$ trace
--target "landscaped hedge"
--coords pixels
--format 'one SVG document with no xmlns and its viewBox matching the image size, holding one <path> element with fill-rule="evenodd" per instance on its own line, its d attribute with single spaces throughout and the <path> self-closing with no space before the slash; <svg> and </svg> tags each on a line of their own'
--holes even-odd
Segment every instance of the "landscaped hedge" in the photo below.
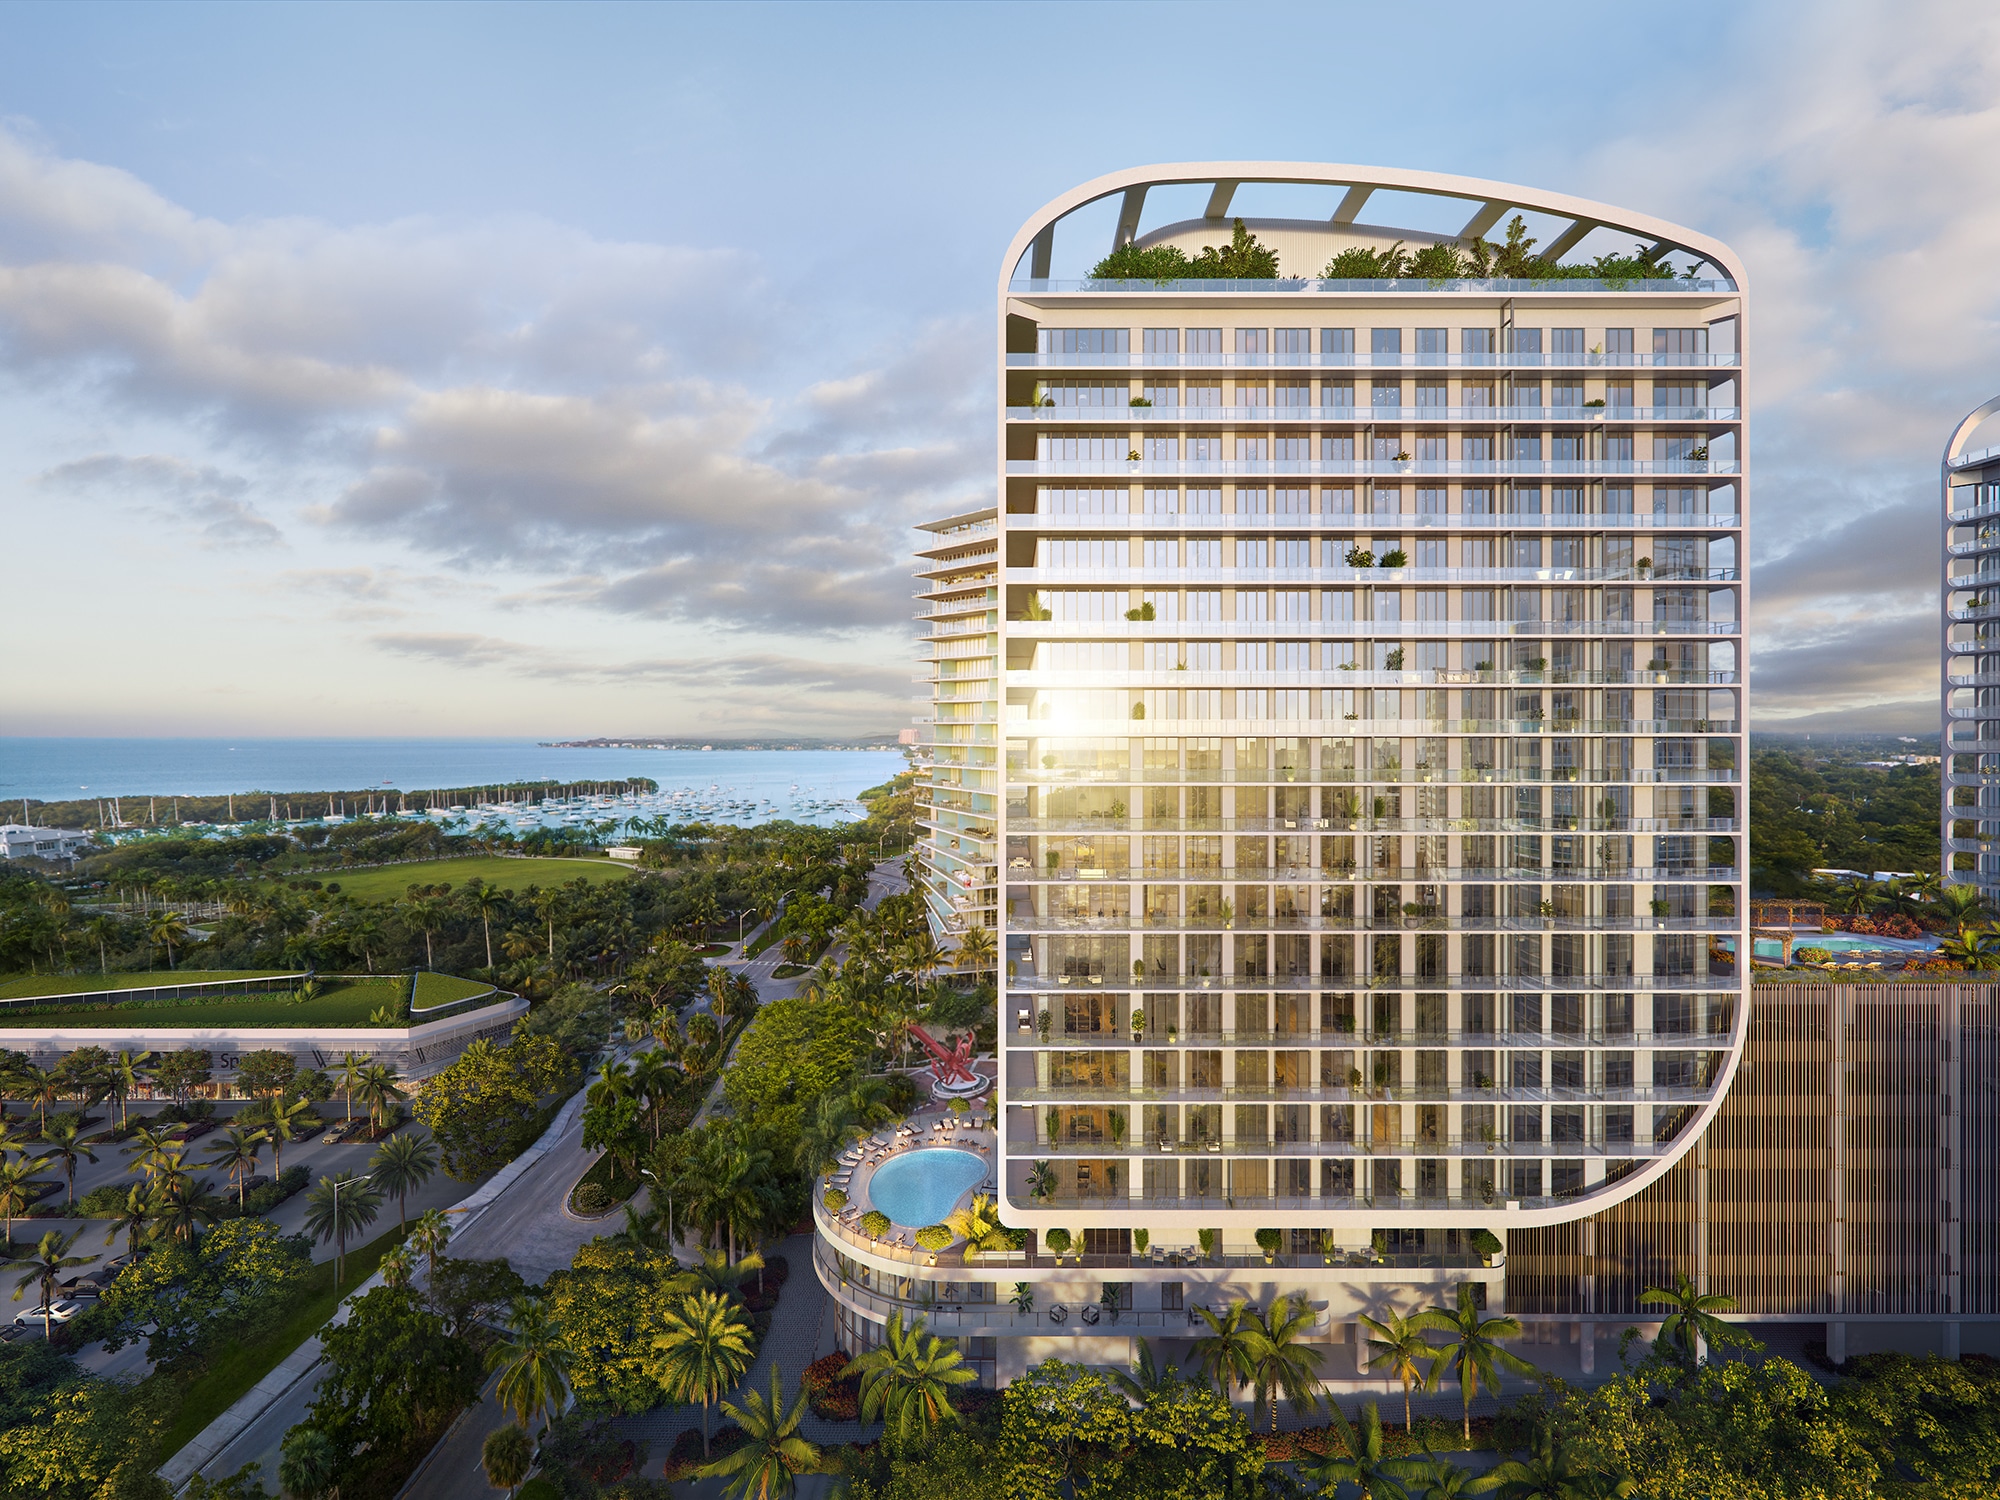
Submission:
<svg viewBox="0 0 2000 1500">
<path fill-rule="evenodd" d="M 839 1377 L 851 1358 L 845 1351 L 837 1350 L 809 1364 L 803 1375 L 803 1383 L 812 1411 L 822 1419 L 834 1421 L 855 1421 L 859 1419 L 860 1376 L 843 1380 Z"/>
</svg>

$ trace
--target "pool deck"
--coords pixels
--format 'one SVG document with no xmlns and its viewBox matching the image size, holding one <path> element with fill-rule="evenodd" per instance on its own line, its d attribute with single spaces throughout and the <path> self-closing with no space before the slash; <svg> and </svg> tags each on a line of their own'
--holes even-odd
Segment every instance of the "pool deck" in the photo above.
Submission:
<svg viewBox="0 0 2000 1500">
<path fill-rule="evenodd" d="M 815 1198 L 835 1187 L 847 1192 L 848 1202 L 836 1217 L 846 1232 L 858 1239 L 867 1238 L 858 1221 L 874 1207 L 868 1188 L 875 1171 L 888 1162 L 923 1150 L 950 1149 L 983 1157 L 987 1167 L 985 1179 L 966 1188 L 955 1208 L 963 1205 L 972 1193 L 994 1193 L 998 1187 L 994 1173 L 996 1141 L 990 1095 L 972 1102 L 970 1112 L 961 1118 L 952 1116 L 945 1107 L 923 1107 L 899 1125 L 882 1128 L 842 1154 L 840 1164 L 820 1178 L 815 1189 Z M 889 1234 L 872 1243 L 914 1252 L 917 1226 L 894 1225 Z"/>
</svg>

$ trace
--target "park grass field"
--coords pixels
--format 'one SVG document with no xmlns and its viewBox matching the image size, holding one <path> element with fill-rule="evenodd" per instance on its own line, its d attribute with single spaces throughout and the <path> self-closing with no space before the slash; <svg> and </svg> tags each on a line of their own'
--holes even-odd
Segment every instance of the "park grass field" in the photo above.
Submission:
<svg viewBox="0 0 2000 1500">
<path fill-rule="evenodd" d="M 419 862 L 345 872 L 336 869 L 310 872 L 306 878 L 322 880 L 328 888 L 337 885 L 340 892 L 362 902 L 387 903 L 403 899 L 409 886 L 449 884 L 456 890 L 474 879 L 510 892 L 533 886 L 552 889 L 580 878 L 595 882 L 628 878 L 631 869 L 605 858 L 512 858 L 485 856 L 468 857 Z"/>
</svg>

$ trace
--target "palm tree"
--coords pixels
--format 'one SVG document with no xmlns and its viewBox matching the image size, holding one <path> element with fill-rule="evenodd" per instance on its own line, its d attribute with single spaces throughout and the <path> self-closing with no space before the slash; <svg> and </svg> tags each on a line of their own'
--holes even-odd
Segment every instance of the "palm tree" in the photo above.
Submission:
<svg viewBox="0 0 2000 1500">
<path fill-rule="evenodd" d="M 340 1284 L 343 1274 L 345 1242 L 350 1233 L 356 1233 L 372 1224 L 378 1215 L 384 1196 L 372 1186 L 365 1175 L 342 1174 L 337 1177 L 323 1177 L 309 1193 L 303 1225 L 320 1243 L 333 1238 L 336 1246 L 336 1286 Z"/>
<path fill-rule="evenodd" d="M 175 946 L 186 946 L 189 936 L 189 931 L 184 921 L 177 915 L 169 911 L 163 911 L 152 917 L 148 925 L 148 934 L 153 943 L 166 949 L 169 960 L 170 970 L 176 967 L 175 956 Z"/>
<path fill-rule="evenodd" d="M 166 1128 L 142 1126 L 133 1132 L 129 1143 L 122 1148 L 123 1153 L 137 1158 L 128 1170 L 145 1172 L 149 1178 L 155 1175 L 163 1163 L 173 1157 L 182 1147 L 180 1142 L 169 1134 Z"/>
<path fill-rule="evenodd" d="M 1332 1426 L 1340 1442 L 1341 1452 L 1330 1451 L 1318 1464 L 1302 1463 L 1299 1471 L 1321 1487 L 1321 1493 L 1330 1496 L 1342 1482 L 1357 1485 L 1364 1500 L 1408 1500 L 1407 1492 L 1397 1478 L 1398 1461 L 1384 1458 L 1382 1428 L 1377 1403 L 1370 1401 L 1365 1405 L 1359 1430 L 1348 1422 L 1336 1403 L 1330 1403 Z"/>
<path fill-rule="evenodd" d="M 264 1124 L 270 1132 L 274 1155 L 274 1174 L 282 1175 L 282 1145 L 297 1139 L 296 1132 L 311 1109 L 310 1102 L 302 1098 L 279 1097 L 271 1099 Z"/>
<path fill-rule="evenodd" d="M 150 1050 L 131 1051 L 121 1049 L 112 1059 L 110 1075 L 112 1095 L 119 1102 L 121 1130 L 130 1122 L 127 1107 L 129 1098 L 143 1080 L 147 1070 L 146 1065 L 153 1055 Z"/>
<path fill-rule="evenodd" d="M 392 1066 L 377 1063 L 364 1068 L 354 1092 L 369 1109 L 373 1121 L 379 1126 L 385 1126 L 393 1120 L 393 1108 L 396 1102 L 406 1098 L 406 1092 L 400 1087 L 398 1074 Z"/>
<path fill-rule="evenodd" d="M 753 1389 L 748 1391 L 741 1406 L 725 1401 L 721 1409 L 736 1421 L 747 1440 L 732 1453 L 702 1469 L 703 1477 L 730 1477 L 723 1493 L 731 1500 L 786 1500 L 794 1491 L 796 1474 L 818 1468 L 820 1449 L 797 1432 L 809 1402 L 803 1380 L 790 1408 L 783 1403 L 781 1370 L 774 1360 L 769 1397 Z"/>
<path fill-rule="evenodd" d="M 668 1306 L 663 1313 L 664 1331 L 652 1338 L 652 1348 L 658 1353 L 658 1381 L 676 1400 L 698 1400 L 703 1406 L 703 1456 L 708 1457 L 710 1407 L 741 1380 L 754 1357 L 749 1326 L 740 1309 L 727 1298 L 711 1293 L 698 1293 Z"/>
<path fill-rule="evenodd" d="M 243 1211 L 245 1199 L 245 1184 L 248 1176 L 255 1172 L 267 1136 L 263 1130 L 250 1130 L 240 1127 L 231 1127 L 221 1139 L 207 1149 L 212 1162 L 227 1171 L 239 1194 L 239 1212 Z"/>
<path fill-rule="evenodd" d="M 489 1434 L 482 1445 L 481 1452 L 482 1469 L 491 1487 L 512 1493 L 526 1478 L 532 1465 L 534 1450 L 533 1443 L 523 1427 L 510 1423 Z"/>
<path fill-rule="evenodd" d="M 493 1348 L 488 1357 L 489 1367 L 501 1371 L 496 1393 L 502 1408 L 514 1414 L 524 1428 L 540 1417 L 546 1423 L 562 1411 L 569 1393 L 568 1371 L 570 1355 L 561 1340 L 560 1327 L 537 1296 L 515 1297 L 510 1307 L 507 1338 Z"/>
<path fill-rule="evenodd" d="M 11 1255 L 11 1223 L 13 1218 L 24 1214 L 34 1200 L 30 1188 L 37 1168 L 34 1162 L 27 1160 L 14 1160 L 0 1163 L 0 1221 L 4 1221 L 4 1239 L 0 1241 Z"/>
<path fill-rule="evenodd" d="M 957 950 L 958 967 L 968 970 L 976 976 L 995 967 L 997 949 L 993 930 L 982 925 L 975 925 L 968 928 L 961 938 Z"/>
<path fill-rule="evenodd" d="M 490 922 L 493 915 L 503 909 L 506 903 L 506 896 L 496 886 L 481 885 L 463 893 L 467 906 L 481 919 L 486 951 L 486 968 L 490 975 L 494 965 Z"/>
<path fill-rule="evenodd" d="M 1325 1360 L 1324 1352 L 1302 1341 L 1315 1322 L 1315 1314 L 1305 1298 L 1278 1297 L 1268 1315 L 1254 1312 L 1250 1352 L 1255 1388 L 1255 1405 L 1270 1399 L 1271 1431 L 1277 1432 L 1278 1397 L 1281 1392 L 1298 1415 L 1318 1407 L 1318 1366 Z"/>
<path fill-rule="evenodd" d="M 1405 1432 L 1410 1432 L 1412 1424 L 1411 1394 L 1413 1383 L 1424 1382 L 1427 1389 L 1435 1389 L 1435 1380 L 1427 1380 L 1423 1365 L 1431 1363 L 1437 1351 L 1423 1336 L 1423 1330 L 1402 1315 L 1392 1311 L 1384 1323 L 1364 1316 L 1359 1320 L 1377 1336 L 1367 1340 L 1369 1366 L 1385 1365 L 1390 1374 L 1402 1382 L 1405 1398 Z"/>
<path fill-rule="evenodd" d="M 1499 1500 L 1625 1500 L 1637 1492 L 1637 1485 L 1629 1477 L 1603 1472 L 1578 1459 L 1551 1427 L 1544 1425 L 1537 1427 L 1527 1460 L 1507 1459 L 1486 1476 Z"/>
<path fill-rule="evenodd" d="M 1940 956 L 1954 961 L 1967 969 L 1978 971 L 2000 968 L 2000 937 L 1990 928 L 1978 928 L 1962 922 L 1953 936 L 1941 941 L 1938 950 Z"/>
<path fill-rule="evenodd" d="M 14 1096 L 34 1102 L 37 1106 L 39 1127 L 46 1129 L 48 1106 L 60 1102 L 66 1086 L 64 1080 L 56 1070 L 42 1068 L 31 1062 L 17 1064 L 10 1091 Z"/>
<path fill-rule="evenodd" d="M 1956 923 L 1963 924 L 1990 913 L 1984 894 L 1976 885 L 1954 884 L 1938 890 L 1930 904 L 1936 914 Z"/>
<path fill-rule="evenodd" d="M 213 1190 L 206 1178 L 197 1180 L 181 1171 L 159 1184 L 153 1195 L 153 1219 L 161 1232 L 192 1244 L 202 1226 L 214 1224 L 221 1216 L 225 1203 Z"/>
<path fill-rule="evenodd" d="M 1431 1453 L 1427 1447 L 1422 1458 L 1408 1457 L 1387 1462 L 1382 1467 L 1392 1472 L 1406 1488 L 1411 1500 L 1459 1500 L 1463 1497 L 1484 1494 L 1499 1482 L 1491 1475 L 1475 1476 L 1470 1470 L 1451 1460 Z"/>
<path fill-rule="evenodd" d="M 1248 1385 L 1254 1379 L 1253 1327 L 1249 1320 L 1250 1309 L 1244 1302 L 1236 1302 L 1220 1318 L 1206 1307 L 1196 1308 L 1211 1331 L 1194 1341 L 1192 1353 L 1201 1372 L 1226 1398 L 1232 1385 Z"/>
<path fill-rule="evenodd" d="M 1152 1396 L 1179 1382 L 1182 1378 L 1177 1367 L 1171 1364 L 1162 1367 L 1156 1364 L 1149 1341 L 1142 1337 L 1136 1337 L 1137 1363 L 1131 1371 L 1113 1370 L 1110 1375 L 1114 1383 L 1131 1398 L 1142 1405 Z"/>
<path fill-rule="evenodd" d="M 339 1500 L 339 1456 L 330 1438 L 319 1429 L 301 1424 L 288 1431 L 282 1443 L 278 1476 L 282 1493 L 293 1500 Z"/>
<path fill-rule="evenodd" d="M 73 1256 L 68 1254 L 84 1231 L 78 1230 L 65 1237 L 54 1231 L 46 1232 L 41 1238 L 23 1273 L 17 1281 L 12 1300 L 19 1301 L 29 1286 L 39 1285 L 44 1328 L 48 1327 L 47 1313 L 55 1286 L 64 1271 L 90 1263 L 95 1256 Z"/>
<path fill-rule="evenodd" d="M 351 1123 L 354 1091 L 367 1067 L 367 1060 L 363 1055 L 350 1051 L 343 1055 L 334 1070 L 334 1075 L 342 1087 L 345 1109 L 345 1119 Z"/>
<path fill-rule="evenodd" d="M 906 1330 L 899 1311 L 893 1311 L 885 1328 L 884 1342 L 846 1365 L 840 1378 L 859 1375 L 862 1420 L 883 1420 L 885 1433 L 899 1448 L 928 1448 L 941 1429 L 961 1420 L 950 1398 L 951 1388 L 971 1383 L 976 1377 L 954 1344 L 927 1332 L 921 1314 Z"/>
<path fill-rule="evenodd" d="M 380 1146 L 370 1161 L 370 1174 L 383 1193 L 395 1195 L 399 1206 L 399 1228 L 406 1228 L 406 1196 L 409 1191 L 421 1188 L 434 1174 L 438 1165 L 435 1149 L 429 1137 L 410 1133 L 393 1135 Z"/>
<path fill-rule="evenodd" d="M 1669 1304 L 1675 1309 L 1662 1323 L 1658 1340 L 1673 1349 L 1683 1364 L 1692 1369 L 1702 1362 L 1704 1347 L 1730 1343 L 1739 1337 L 1732 1327 L 1714 1314 L 1735 1309 L 1735 1298 L 1726 1295 L 1701 1293 L 1684 1271 L 1678 1273 L 1672 1288 L 1648 1287 L 1638 1298 L 1639 1303 Z"/>
<path fill-rule="evenodd" d="M 151 1236 L 156 1213 L 152 1195 L 147 1187 L 135 1184 L 129 1190 L 127 1199 L 112 1216 L 108 1225 L 105 1244 L 111 1245 L 122 1232 L 127 1238 L 126 1250 L 128 1256 L 135 1254 L 140 1241 Z"/>
<path fill-rule="evenodd" d="M 87 937 L 94 941 L 100 952 L 100 972 L 108 975 L 108 961 L 107 950 L 108 942 L 119 935 L 119 925 L 106 915 L 98 915 L 85 924 L 84 931 Z"/>
<path fill-rule="evenodd" d="M 1484 1318 L 1482 1308 L 1476 1305 L 1473 1285 L 1467 1282 L 1459 1287 L 1456 1310 L 1435 1307 L 1418 1314 L 1411 1322 L 1417 1329 L 1440 1331 L 1450 1336 L 1433 1361 L 1432 1382 L 1449 1369 L 1461 1383 L 1464 1439 L 1470 1443 L 1470 1408 L 1482 1379 L 1497 1391 L 1500 1384 L 1500 1368 L 1533 1380 L 1540 1374 L 1534 1366 L 1501 1346 L 1500 1341 L 1520 1337 L 1520 1322 L 1510 1317 Z"/>
<path fill-rule="evenodd" d="M 740 1297 L 743 1283 L 764 1269 L 765 1260 L 757 1250 L 749 1250 L 741 1259 L 731 1262 L 720 1249 L 702 1249 L 700 1262 L 673 1278 L 672 1289 L 685 1292 L 707 1291 L 733 1297 Z"/>
<path fill-rule="evenodd" d="M 67 1201 L 72 1207 L 75 1202 L 74 1182 L 79 1161 L 97 1162 L 97 1156 L 85 1143 L 80 1115 L 61 1116 L 53 1126 L 44 1128 L 43 1140 L 47 1148 L 35 1159 L 38 1164 L 54 1161 L 60 1161 L 67 1187 Z"/>
<path fill-rule="evenodd" d="M 818 1099 L 813 1116 L 805 1123 L 795 1149 L 795 1164 L 807 1177 L 816 1177 L 835 1163 L 843 1151 L 865 1133 L 854 1116 L 847 1100 L 835 1092 Z"/>
<path fill-rule="evenodd" d="M 426 1257 L 430 1279 L 434 1285 L 437 1260 L 447 1247 L 451 1234 L 450 1221 L 442 1209 L 432 1209 L 421 1216 L 406 1236 L 406 1243 L 413 1251 Z"/>
</svg>

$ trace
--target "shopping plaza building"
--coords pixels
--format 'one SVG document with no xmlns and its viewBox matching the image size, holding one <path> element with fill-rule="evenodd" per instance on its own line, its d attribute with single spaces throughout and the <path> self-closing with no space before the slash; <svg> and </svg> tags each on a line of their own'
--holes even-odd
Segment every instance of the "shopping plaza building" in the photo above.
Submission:
<svg viewBox="0 0 2000 1500">
<path fill-rule="evenodd" d="M 1027 1251 L 971 1255 L 884 1244 L 822 1213 L 822 1265 L 852 1347 L 872 1342 L 889 1313 L 922 1308 L 1000 1382 L 1046 1356 L 1125 1364 L 1134 1333 L 1177 1348 L 1201 1307 L 1305 1297 L 1335 1377 L 1359 1377 L 1357 1320 L 1474 1294 L 1520 1315 L 1580 1373 L 1632 1321 L 1644 1286 L 1685 1272 L 1772 1317 L 1819 1324 L 1839 1351 L 1849 1323 L 1936 1312 L 1935 1346 L 1958 1348 L 1971 1268 L 1936 1223 L 1887 1270 L 1850 1240 L 1873 1167 L 1853 1116 L 1887 1100 L 1854 1062 L 1879 1030 L 1907 1068 L 1971 1069 L 1960 1033 L 1991 1027 L 1992 1003 L 1973 990 L 1923 1010 L 1931 1050 L 1908 1042 L 1909 1022 L 1821 985 L 1753 1006 L 1747 977 L 1744 650 L 1749 349 L 1744 271 L 1726 245 L 1643 214 L 1533 189 L 1413 171 L 1230 162 L 1129 170 L 1083 185 L 1034 214 L 1005 253 L 997 297 L 997 503 L 926 524 L 918 568 L 929 668 L 923 892 L 941 940 L 992 926 L 1001 952 L 992 1178 L 1006 1223 L 1036 1231 Z M 1662 279 L 1325 279 L 1341 251 L 1496 240 L 1519 214 L 1549 262 L 1645 248 L 1673 267 Z M 1237 220 L 1279 259 L 1273 280 L 1060 280 L 1120 245 L 1227 246 Z M 1917 1215 L 1963 1207 L 1933 1169 Z M 1817 1227 L 1773 1236 L 1773 1216 Z"/>
</svg>

